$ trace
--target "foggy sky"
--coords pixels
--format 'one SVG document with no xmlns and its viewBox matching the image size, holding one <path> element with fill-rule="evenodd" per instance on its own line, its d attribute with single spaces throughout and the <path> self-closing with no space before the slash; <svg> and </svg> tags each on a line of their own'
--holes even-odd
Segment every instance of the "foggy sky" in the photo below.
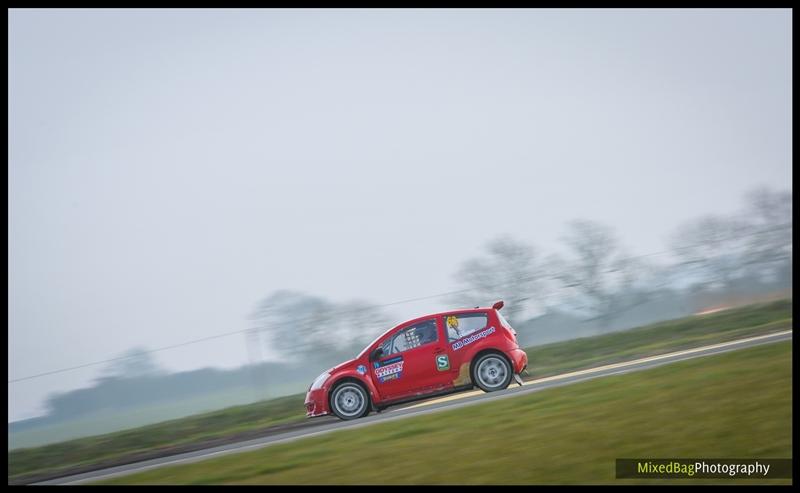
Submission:
<svg viewBox="0 0 800 493">
<path fill-rule="evenodd" d="M 378 304 L 459 289 L 452 278 L 460 262 L 480 253 L 486 241 L 506 233 L 553 252 L 568 220 L 582 217 L 613 225 L 633 254 L 665 250 L 667 238 L 681 222 L 705 213 L 729 213 L 741 208 L 745 191 L 759 185 L 791 190 L 791 14 L 789 10 L 663 11 L 458 10 L 280 10 L 196 11 L 10 10 L 9 23 L 9 379 L 113 357 L 134 346 L 158 347 L 250 326 L 246 318 L 259 300 L 277 289 L 295 289 L 339 301 L 358 298 Z M 171 370 L 238 366 L 247 362 L 244 336 L 234 336 L 155 354 L 160 364 Z M 102 366 L 9 385 L 9 420 L 40 414 L 45 394 L 89 385 Z M 390 307 L 397 322 L 441 307 L 441 299 Z"/>
</svg>

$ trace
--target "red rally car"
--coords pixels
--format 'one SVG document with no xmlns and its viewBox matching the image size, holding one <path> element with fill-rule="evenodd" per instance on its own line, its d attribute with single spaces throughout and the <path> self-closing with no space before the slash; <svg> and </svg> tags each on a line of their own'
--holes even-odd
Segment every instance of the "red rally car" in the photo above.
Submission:
<svg viewBox="0 0 800 493">
<path fill-rule="evenodd" d="M 513 377 L 518 384 L 523 384 L 519 374 L 527 367 L 527 355 L 518 345 L 515 331 L 499 312 L 504 303 L 500 300 L 491 307 L 452 311 L 428 315 L 405 322 L 387 331 L 364 349 L 356 358 L 334 367 L 317 377 L 308 390 L 305 402 L 308 418 L 332 413 L 341 419 L 348 420 L 366 416 L 371 410 L 380 411 L 392 405 L 455 391 L 470 389 L 475 385 L 487 392 L 506 389 Z"/>
</svg>

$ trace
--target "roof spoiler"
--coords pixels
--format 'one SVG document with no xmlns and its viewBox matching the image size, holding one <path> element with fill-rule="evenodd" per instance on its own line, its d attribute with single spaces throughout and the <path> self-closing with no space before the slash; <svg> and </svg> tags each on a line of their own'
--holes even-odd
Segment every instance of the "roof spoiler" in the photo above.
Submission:
<svg viewBox="0 0 800 493">
<path fill-rule="evenodd" d="M 505 303 L 501 300 L 493 304 L 492 308 L 499 311 L 499 310 L 503 308 L 504 304 Z"/>
</svg>

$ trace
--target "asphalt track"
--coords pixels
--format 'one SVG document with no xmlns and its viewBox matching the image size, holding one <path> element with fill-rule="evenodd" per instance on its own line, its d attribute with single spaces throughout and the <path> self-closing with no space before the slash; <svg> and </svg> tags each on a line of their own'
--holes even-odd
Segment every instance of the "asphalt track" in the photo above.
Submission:
<svg viewBox="0 0 800 493">
<path fill-rule="evenodd" d="M 792 339 L 792 330 L 753 337 L 609 365 L 528 381 L 521 387 L 512 382 L 508 389 L 488 394 L 481 391 L 462 392 L 392 409 L 353 421 L 339 421 L 334 418 L 322 425 L 231 444 L 103 469 L 41 482 L 36 484 L 77 484 L 101 480 L 170 465 L 190 463 L 224 455 L 263 448 L 272 445 L 324 434 L 345 429 L 353 429 L 385 422 L 528 394 L 550 388 L 562 386 L 602 377 L 639 371 L 675 362 L 776 342 Z"/>
</svg>

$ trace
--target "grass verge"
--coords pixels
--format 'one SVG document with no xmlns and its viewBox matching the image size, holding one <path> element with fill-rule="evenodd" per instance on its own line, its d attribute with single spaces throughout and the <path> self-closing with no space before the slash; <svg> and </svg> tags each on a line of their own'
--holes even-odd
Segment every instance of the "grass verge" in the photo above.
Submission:
<svg viewBox="0 0 800 493">
<path fill-rule="evenodd" d="M 659 323 L 633 329 L 527 348 L 531 376 L 538 378 L 604 365 L 749 337 L 792 329 L 792 303 L 789 299 L 774 302 L 753 305 L 702 316 L 696 316 Z"/>
<path fill-rule="evenodd" d="M 616 480 L 613 474 L 616 457 L 662 458 L 681 457 L 791 458 L 791 342 L 781 342 L 678 363 L 636 373 L 609 377 L 494 402 L 350 430 L 186 465 L 170 466 L 110 480 L 106 484 L 625 484 L 635 483 L 696 484 L 765 483 L 790 484 L 792 480 L 726 479 L 702 480 Z"/>
<path fill-rule="evenodd" d="M 246 434 L 257 430 L 304 421 L 303 405 L 304 395 L 293 395 L 252 404 L 232 407 L 218 411 L 102 435 L 94 436 L 33 448 L 26 448 L 9 451 L 8 460 L 9 483 L 19 483 L 32 482 L 67 471 L 75 471 L 87 466 L 109 467 L 120 462 L 142 460 L 160 451 L 167 455 L 184 445 L 210 442 L 217 439 Z"/>
<path fill-rule="evenodd" d="M 188 445 L 199 446 L 217 440 L 261 432 L 273 426 L 304 421 L 303 394 L 285 397 L 221 410 L 113 433 L 89 437 L 39 447 L 10 450 L 8 458 L 9 482 L 28 482 L 75 472 L 92 466 L 103 467 L 140 460 L 154 453 L 171 454 Z M 776 302 L 755 305 L 704 316 L 686 318 L 608 334 L 528 348 L 530 378 L 536 378 L 700 346 L 789 329 L 792 324 L 792 303 L 788 299 Z"/>
</svg>

